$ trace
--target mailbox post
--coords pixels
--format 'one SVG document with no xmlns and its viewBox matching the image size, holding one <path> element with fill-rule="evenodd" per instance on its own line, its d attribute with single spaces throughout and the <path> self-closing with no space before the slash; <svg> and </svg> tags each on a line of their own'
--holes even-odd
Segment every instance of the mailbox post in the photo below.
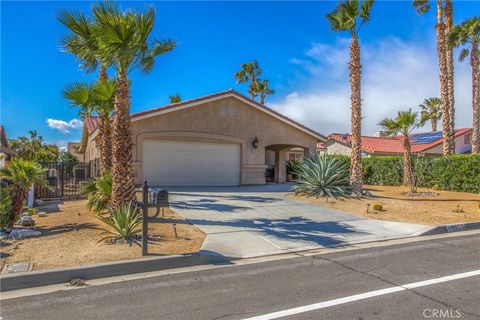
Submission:
<svg viewBox="0 0 480 320">
<path fill-rule="evenodd" d="M 149 196 L 150 190 L 147 184 L 146 179 L 142 188 L 142 255 L 144 256 L 148 255 L 148 218 L 156 218 L 160 212 L 160 207 L 162 210 L 162 215 L 165 207 L 169 207 L 169 201 L 168 192 L 165 190 L 156 190 L 152 191 L 151 201 L 149 200 Z M 156 206 L 156 211 L 155 216 L 149 217 L 148 212 L 148 208 Z"/>
</svg>

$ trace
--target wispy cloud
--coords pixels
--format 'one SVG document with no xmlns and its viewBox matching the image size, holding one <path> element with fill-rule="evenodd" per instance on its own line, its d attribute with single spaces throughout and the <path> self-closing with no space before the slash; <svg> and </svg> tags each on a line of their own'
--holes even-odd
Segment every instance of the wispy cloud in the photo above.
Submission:
<svg viewBox="0 0 480 320">
<path fill-rule="evenodd" d="M 418 105 L 426 98 L 439 95 L 438 65 L 434 44 L 423 44 L 403 41 L 396 38 L 389 38 L 375 43 L 362 46 L 362 70 L 363 74 L 362 89 L 362 111 L 363 115 L 362 130 L 364 134 L 371 134 L 379 130 L 378 124 L 383 118 L 394 116 L 397 111 L 411 108 L 418 111 Z M 325 134 L 333 132 L 350 132 L 350 89 L 348 79 L 349 40 L 341 40 L 334 44 L 314 43 L 305 53 L 304 57 L 292 58 L 291 63 L 301 67 L 307 78 L 302 78 L 302 89 L 291 92 L 278 102 L 269 105 L 279 111 Z M 455 63 L 456 127 L 472 126 L 470 70 L 467 63 Z"/>
<path fill-rule="evenodd" d="M 68 121 L 54 119 L 49 118 L 47 121 L 48 127 L 58 130 L 64 134 L 67 134 L 71 132 L 69 130 L 82 128 L 83 124 L 84 123 L 80 120 L 75 118 L 67 122 Z"/>
</svg>

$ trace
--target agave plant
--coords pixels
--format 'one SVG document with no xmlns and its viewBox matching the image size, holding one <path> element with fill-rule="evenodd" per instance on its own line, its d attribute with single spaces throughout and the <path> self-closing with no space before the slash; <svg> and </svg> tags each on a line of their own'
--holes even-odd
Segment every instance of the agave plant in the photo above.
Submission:
<svg viewBox="0 0 480 320">
<path fill-rule="evenodd" d="M 350 181 L 350 173 L 348 165 L 335 156 L 330 156 L 325 154 L 319 155 L 317 154 L 312 157 L 303 161 L 299 162 L 296 168 L 296 173 L 298 176 L 297 182 L 292 188 L 296 195 L 304 195 L 308 197 L 314 196 L 317 197 L 332 197 L 336 199 L 343 197 L 349 197 L 351 193 Z"/>
<path fill-rule="evenodd" d="M 108 209 L 110 216 L 106 217 L 101 216 L 97 216 L 98 220 L 99 219 L 110 227 L 109 229 L 101 229 L 105 232 L 102 233 L 108 235 L 98 241 L 131 240 L 133 236 L 141 231 L 142 217 L 141 211 L 134 207 L 132 203 L 128 203 L 117 208 L 113 209 L 109 207 Z"/>
<path fill-rule="evenodd" d="M 107 210 L 108 204 L 112 189 L 112 177 L 110 173 L 108 173 L 103 176 L 99 178 L 86 182 L 82 187 L 82 193 L 87 195 L 87 205 L 88 209 L 98 214 L 103 211 Z"/>
</svg>

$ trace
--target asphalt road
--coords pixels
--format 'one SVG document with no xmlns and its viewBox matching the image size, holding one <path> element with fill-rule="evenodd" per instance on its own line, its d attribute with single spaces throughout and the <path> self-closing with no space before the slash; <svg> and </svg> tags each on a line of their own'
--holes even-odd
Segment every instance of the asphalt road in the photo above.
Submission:
<svg viewBox="0 0 480 320">
<path fill-rule="evenodd" d="M 364 293 L 472 271 L 480 270 L 480 235 L 470 235 L 409 243 L 397 245 L 258 263 L 254 264 L 169 275 L 50 293 L 41 295 L 5 300 L 1 302 L 1 316 L 3 320 L 18 320 L 29 319 L 44 320 L 106 319 L 127 320 L 148 319 L 243 319 Z M 480 319 L 480 275 L 437 283 L 430 283 L 418 287 L 347 302 L 288 316 L 281 319 L 352 319 L 356 320 L 373 319 Z"/>
</svg>

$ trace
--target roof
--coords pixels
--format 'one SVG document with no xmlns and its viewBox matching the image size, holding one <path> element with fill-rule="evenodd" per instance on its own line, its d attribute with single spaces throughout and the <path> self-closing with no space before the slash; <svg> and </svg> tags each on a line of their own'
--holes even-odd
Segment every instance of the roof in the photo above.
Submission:
<svg viewBox="0 0 480 320">
<path fill-rule="evenodd" d="M 3 126 L 0 126 L 0 152 L 10 155 L 15 155 L 16 153 L 15 151 L 9 148 L 8 140 L 7 137 L 6 132 Z"/>
<path fill-rule="evenodd" d="M 403 147 L 402 136 L 388 137 L 384 137 L 362 136 L 361 143 L 362 151 L 366 153 L 375 154 L 394 154 L 403 153 L 404 149 Z M 432 148 L 442 144 L 442 131 L 433 131 L 435 132 L 416 133 L 411 135 L 410 139 L 413 153 L 422 153 Z M 333 133 L 328 136 L 329 140 L 333 140 L 351 146 L 351 134 L 345 134 Z M 472 131 L 472 128 L 461 128 L 455 130 L 455 138 Z"/>
<path fill-rule="evenodd" d="M 232 89 L 226 90 L 212 94 L 167 105 L 131 114 L 132 121 L 136 121 L 162 114 L 184 109 L 196 106 L 205 103 L 228 97 L 234 97 L 254 107 L 259 110 L 263 111 L 297 128 L 314 136 L 320 140 L 326 141 L 327 137 L 301 124 L 296 121 L 285 116 L 276 111 L 261 104 L 251 99 Z M 87 129 L 89 135 L 91 135 L 99 125 L 100 121 L 97 117 L 92 116 L 85 118 L 85 126 Z"/>
</svg>

